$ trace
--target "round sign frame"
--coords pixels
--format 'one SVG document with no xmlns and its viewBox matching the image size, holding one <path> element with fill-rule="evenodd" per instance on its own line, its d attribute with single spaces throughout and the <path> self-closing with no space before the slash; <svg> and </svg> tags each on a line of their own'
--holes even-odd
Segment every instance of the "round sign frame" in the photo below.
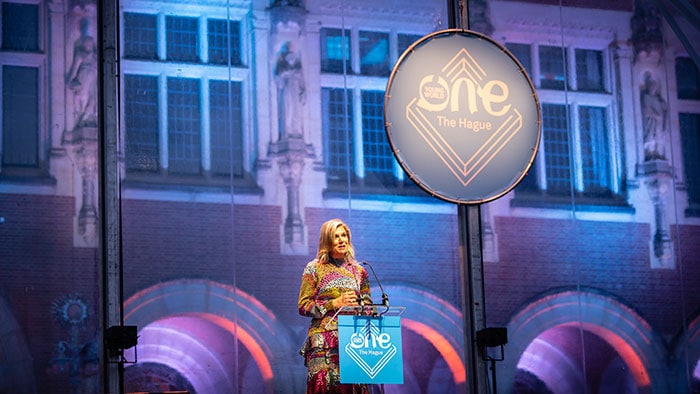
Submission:
<svg viewBox="0 0 700 394">
<path fill-rule="evenodd" d="M 542 131 L 541 109 L 533 83 L 522 65 L 506 48 L 483 34 L 463 29 L 446 29 L 429 34 L 416 41 L 404 51 L 391 72 L 385 93 L 384 108 L 385 131 L 395 157 L 405 172 L 417 185 L 430 194 L 443 200 L 459 204 L 481 204 L 501 197 L 513 189 L 525 176 L 531 167 L 538 151 Z"/>
</svg>

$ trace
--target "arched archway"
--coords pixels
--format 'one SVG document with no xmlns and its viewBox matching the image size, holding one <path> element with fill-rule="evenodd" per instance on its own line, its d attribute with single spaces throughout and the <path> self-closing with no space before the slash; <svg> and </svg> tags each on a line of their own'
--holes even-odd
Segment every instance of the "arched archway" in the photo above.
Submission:
<svg viewBox="0 0 700 394">
<path fill-rule="evenodd" d="M 34 372 L 33 369 L 33 360 L 23 333 L 7 301 L 2 297 L 0 297 L 0 360 L 4 361 L 0 365 L 0 376 L 4 377 L 0 381 L 0 392 L 12 392 L 31 393 L 36 392 Z"/>
<path fill-rule="evenodd" d="M 386 392 L 391 393 L 420 392 L 422 391 L 411 391 L 411 384 L 417 384 L 418 380 L 415 375 L 420 369 L 429 368 L 425 371 L 428 380 L 426 384 L 428 392 L 446 392 L 445 387 L 454 387 L 457 393 L 466 390 L 466 372 L 463 360 L 463 325 L 461 312 L 449 303 L 430 292 L 412 287 L 397 285 L 385 286 L 385 292 L 391 296 L 391 305 L 407 307 L 401 316 L 402 328 L 404 335 L 404 366 L 405 374 L 411 377 L 406 379 L 403 387 L 398 388 L 387 385 Z M 429 366 L 421 365 L 412 366 L 416 358 L 407 357 L 407 353 L 413 345 L 418 349 L 424 349 L 428 346 L 434 348 L 438 354 L 435 360 Z M 372 295 L 381 294 L 380 288 L 372 288 Z M 426 343 L 415 343 L 421 340 Z"/>
<path fill-rule="evenodd" d="M 290 333 L 263 304 L 248 294 L 230 286 L 207 280 L 184 279 L 159 284 L 143 290 L 130 297 L 124 304 L 125 324 L 138 326 L 139 332 L 139 342 L 136 355 L 132 349 L 125 353 L 127 359 L 138 356 L 138 361 L 167 365 L 185 378 L 198 393 L 221 393 L 238 392 L 247 387 L 254 388 L 254 392 L 267 393 L 288 391 L 292 388 L 303 386 L 303 370 L 298 369 L 298 363 Z"/>
<path fill-rule="evenodd" d="M 602 382 L 627 387 L 632 384 L 638 393 L 668 393 L 669 385 L 665 363 L 665 349 L 663 341 L 635 311 L 613 298 L 593 291 L 562 290 L 543 296 L 527 305 L 512 317 L 508 325 L 509 341 L 505 349 L 505 358 L 498 371 L 499 387 L 511 393 L 519 370 L 537 377 L 554 393 L 567 392 L 573 387 L 579 388 L 589 384 L 584 377 L 581 382 L 572 381 L 581 377 L 577 369 L 587 368 L 575 356 L 575 352 L 582 352 L 585 345 L 610 349 L 607 353 L 616 356 L 603 360 L 609 364 L 601 366 L 600 377 L 609 376 L 609 367 L 621 359 L 632 381 Z M 567 369 L 573 373 L 567 374 Z"/>
<path fill-rule="evenodd" d="M 700 391 L 700 310 L 686 327 L 685 332 L 679 334 L 674 347 L 674 360 L 676 360 L 677 381 L 678 387 L 673 387 L 674 391 L 679 393 L 688 392 L 694 393 Z"/>
</svg>

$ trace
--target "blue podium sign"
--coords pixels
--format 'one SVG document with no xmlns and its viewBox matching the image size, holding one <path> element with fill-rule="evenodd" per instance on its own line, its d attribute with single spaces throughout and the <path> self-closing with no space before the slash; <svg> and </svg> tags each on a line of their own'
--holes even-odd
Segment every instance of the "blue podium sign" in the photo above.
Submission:
<svg viewBox="0 0 700 394">
<path fill-rule="evenodd" d="M 400 316 L 361 316 L 339 315 L 338 320 L 340 379 L 341 383 L 396 384 L 403 384 L 403 362 L 400 320 Z"/>
</svg>

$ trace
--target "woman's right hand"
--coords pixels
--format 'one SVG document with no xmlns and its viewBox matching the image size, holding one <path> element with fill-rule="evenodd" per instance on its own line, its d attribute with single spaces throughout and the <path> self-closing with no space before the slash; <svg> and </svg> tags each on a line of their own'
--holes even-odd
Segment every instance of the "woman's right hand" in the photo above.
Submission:
<svg viewBox="0 0 700 394">
<path fill-rule="evenodd" d="M 347 290 L 342 293 L 340 297 L 334 299 L 333 302 L 336 310 L 344 306 L 359 306 L 357 294 L 354 290 Z"/>
</svg>

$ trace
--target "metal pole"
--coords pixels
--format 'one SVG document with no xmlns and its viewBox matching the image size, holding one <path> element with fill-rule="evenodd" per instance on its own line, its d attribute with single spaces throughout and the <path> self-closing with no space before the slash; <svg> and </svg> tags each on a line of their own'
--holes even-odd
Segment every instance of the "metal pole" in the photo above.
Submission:
<svg viewBox="0 0 700 394">
<path fill-rule="evenodd" d="M 469 392 L 482 394 L 489 393 L 488 367 L 486 362 L 479 353 L 476 341 L 476 332 L 486 327 L 485 320 L 485 302 L 483 276 L 483 260 L 482 255 L 480 206 L 459 204 L 458 209 L 459 237 L 460 241 L 460 256 L 462 260 L 462 299 L 464 342 L 464 357 L 467 376 L 467 384 L 470 388 Z"/>
<path fill-rule="evenodd" d="M 99 131 L 98 142 L 99 146 L 100 190 L 100 221 L 101 225 L 100 252 L 102 267 L 101 273 L 102 277 L 101 327 L 103 386 L 105 394 L 123 394 L 123 364 L 120 356 L 110 353 L 105 345 L 105 333 L 108 327 L 123 325 L 122 304 L 123 292 L 122 285 L 120 183 L 118 153 L 119 146 L 118 53 L 118 0 L 97 0 L 98 10 L 98 39 L 99 89 L 101 102 L 99 106 Z"/>
<path fill-rule="evenodd" d="M 488 367 L 486 362 L 479 353 L 476 342 L 476 332 L 486 327 L 485 318 L 485 300 L 483 280 L 483 260 L 481 238 L 481 223 L 480 206 L 460 204 L 458 208 L 458 218 L 462 282 L 462 300 L 464 343 L 464 358 L 468 393 L 488 394 Z M 454 28 L 469 29 L 469 9 L 467 0 L 447 0 L 449 27 Z"/>
</svg>

